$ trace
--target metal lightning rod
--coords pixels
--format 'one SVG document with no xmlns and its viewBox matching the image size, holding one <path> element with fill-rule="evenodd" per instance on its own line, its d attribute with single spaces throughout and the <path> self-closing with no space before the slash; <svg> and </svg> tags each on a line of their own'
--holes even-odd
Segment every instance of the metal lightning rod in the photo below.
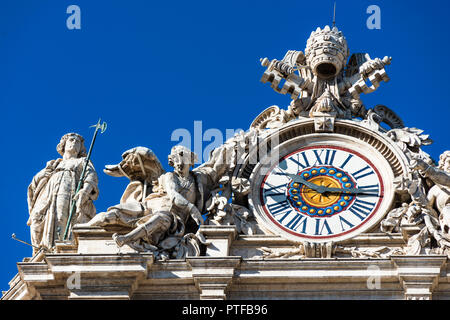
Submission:
<svg viewBox="0 0 450 320">
<path fill-rule="evenodd" d="M 37 247 L 29 243 L 24 241 L 17 238 L 15 233 L 14 233 L 11 235 L 12 239 L 13 239 L 17 241 L 32 247 L 36 249 L 39 249 L 39 247 Z"/>
<path fill-rule="evenodd" d="M 333 21 L 333 27 L 335 27 L 336 21 L 336 0 L 334 3 Z"/>
</svg>

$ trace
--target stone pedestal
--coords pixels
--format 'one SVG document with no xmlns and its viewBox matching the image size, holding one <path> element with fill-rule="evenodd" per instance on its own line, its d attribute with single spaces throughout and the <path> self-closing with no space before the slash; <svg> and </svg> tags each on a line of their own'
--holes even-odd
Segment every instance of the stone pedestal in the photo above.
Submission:
<svg viewBox="0 0 450 320">
<path fill-rule="evenodd" d="M 118 231 L 122 231 L 123 233 L 123 228 L 111 229 L 106 230 L 100 227 L 94 227 L 80 228 L 75 226 L 73 230 L 74 238 L 74 243 L 76 248 L 76 252 L 80 254 L 119 254 L 136 253 L 138 252 L 127 245 L 120 247 L 119 248 L 112 238 L 113 234 Z"/>
<path fill-rule="evenodd" d="M 392 259 L 397 268 L 398 277 L 405 291 L 405 299 L 410 300 L 431 300 L 433 291 L 438 284 L 441 271 L 447 260 L 447 256 L 393 256 Z"/>
<path fill-rule="evenodd" d="M 213 257 L 209 258 L 201 257 L 186 258 L 186 260 L 192 269 L 192 276 L 196 286 L 200 292 L 200 300 L 225 300 L 227 295 L 226 294 L 227 290 L 233 279 L 235 270 L 239 265 L 241 261 L 241 257 Z"/>
<path fill-rule="evenodd" d="M 200 292 L 200 299 L 205 300 L 222 300 L 226 299 L 226 292 L 233 279 L 235 269 L 240 263 L 242 257 L 229 257 L 232 242 L 237 238 L 237 231 L 235 226 L 226 226 L 204 225 L 200 227 L 199 233 L 203 235 L 206 240 L 207 245 L 205 257 L 199 257 L 185 258 L 192 270 L 192 276 L 196 286 Z"/>
<path fill-rule="evenodd" d="M 237 230 L 235 226 L 224 226 L 206 225 L 202 225 L 198 231 L 206 238 L 207 243 L 206 256 L 213 257 L 224 257 L 229 256 L 232 242 L 236 239 L 237 235 Z"/>
<path fill-rule="evenodd" d="M 237 236 L 234 226 L 202 226 L 201 231 L 208 244 L 205 256 L 189 257 L 183 259 L 155 260 L 151 253 L 136 253 L 130 248 L 117 248 L 111 238 L 112 232 L 98 228 L 74 229 L 75 241 L 71 248 L 70 243 L 61 244 L 59 253 L 43 252 L 18 264 L 18 273 L 10 283 L 10 289 L 3 293 L 3 300 L 58 299 L 190 299 L 212 300 L 281 299 L 447 299 L 450 295 L 450 270 L 446 256 L 392 256 L 384 258 L 354 258 L 350 257 L 318 258 L 293 257 L 287 258 L 267 258 L 262 255 L 263 249 L 288 252 L 296 247 L 293 243 L 278 236 L 258 235 Z M 373 250 L 388 243 L 391 247 L 400 246 L 404 241 L 401 234 L 387 236 L 383 234 L 359 235 L 345 244 Z"/>
<path fill-rule="evenodd" d="M 47 257 L 48 266 L 54 278 L 63 280 L 69 293 L 68 299 L 130 299 L 139 281 L 146 278 L 148 270 L 151 266 L 153 262 L 153 255 L 147 255 L 67 255 L 52 255 Z"/>
</svg>

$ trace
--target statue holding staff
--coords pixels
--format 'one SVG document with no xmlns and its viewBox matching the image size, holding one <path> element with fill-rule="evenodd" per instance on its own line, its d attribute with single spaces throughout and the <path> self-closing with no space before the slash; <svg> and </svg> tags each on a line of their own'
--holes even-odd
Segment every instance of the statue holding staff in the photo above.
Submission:
<svg viewBox="0 0 450 320">
<path fill-rule="evenodd" d="M 62 137 L 56 151 L 63 157 L 47 162 L 45 167 L 34 176 L 28 188 L 28 206 L 30 215 L 27 223 L 30 227 L 34 255 L 40 247 L 50 249 L 54 246 L 55 240 L 63 240 L 63 236 L 67 223 L 72 202 L 75 201 L 76 209 L 73 221 L 79 223 L 87 222 L 94 216 L 96 211 L 93 202 L 98 196 L 98 178 L 92 163 L 87 162 L 83 186 L 75 196 L 76 190 L 86 162 L 86 150 L 83 137 L 75 133 L 68 133 Z"/>
</svg>

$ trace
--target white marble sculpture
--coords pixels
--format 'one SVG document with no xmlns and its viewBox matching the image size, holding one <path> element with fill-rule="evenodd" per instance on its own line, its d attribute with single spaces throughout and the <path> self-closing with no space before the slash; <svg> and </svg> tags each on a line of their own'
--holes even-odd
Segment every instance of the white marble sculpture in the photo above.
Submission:
<svg viewBox="0 0 450 320">
<path fill-rule="evenodd" d="M 313 31 L 307 42 L 305 52 L 292 50 L 288 51 L 282 61 L 274 59 L 270 61 L 268 58 L 261 59 L 261 65 L 267 67 L 261 80 L 264 84 L 268 81 L 276 92 L 290 95 L 293 101 L 286 110 L 275 110 L 271 107 L 271 116 L 262 127 L 260 121 L 256 121 L 259 125 L 254 127 L 260 129 L 277 127 L 293 119 L 300 117 L 313 117 L 317 119 L 317 124 L 316 128 L 320 131 L 332 131 L 333 123 L 335 118 L 351 119 L 353 117 L 366 117 L 367 111 L 360 98 L 360 93 L 371 93 L 379 87 L 381 81 L 390 81 L 383 67 L 391 63 L 391 57 L 371 59 L 368 54 L 356 53 L 351 56 L 348 63 L 349 51 L 345 37 L 336 27 L 331 28 L 327 26 Z M 267 116 L 267 112 L 263 112 L 260 116 Z"/>
<path fill-rule="evenodd" d="M 83 137 L 75 133 L 68 133 L 62 137 L 56 151 L 63 157 L 47 162 L 45 167 L 34 176 L 28 188 L 28 197 L 29 219 L 27 223 L 30 227 L 32 244 L 34 248 L 34 254 L 40 247 L 49 250 L 53 248 L 56 240 L 62 240 L 66 226 L 72 201 L 76 201 L 76 210 L 72 221 L 76 223 L 82 223 L 90 220 L 95 214 L 95 208 L 93 202 L 98 196 L 98 178 L 92 163 L 88 164 L 82 189 L 75 195 L 76 190 L 86 159 L 86 151 Z"/>
<path fill-rule="evenodd" d="M 424 143 L 429 145 L 428 135 L 421 135 L 422 130 L 405 128 L 403 133 L 397 130 L 395 135 L 389 134 L 403 149 L 410 162 L 410 177 L 396 181 L 398 192 L 403 194 L 403 204 L 397 208 L 393 208 L 381 223 L 380 230 L 387 233 L 398 232 L 411 226 L 417 226 L 420 230 L 410 236 L 404 253 L 409 255 L 428 254 L 450 254 L 450 236 L 449 232 L 450 218 L 450 151 L 444 152 L 440 157 L 439 165 L 435 167 L 429 155 L 422 151 L 419 147 Z"/>
<path fill-rule="evenodd" d="M 161 241 L 171 226 L 179 236 L 184 236 L 184 231 L 188 218 L 192 217 L 197 224 L 201 225 L 203 221 L 200 211 L 195 205 L 197 198 L 197 192 L 195 182 L 195 177 L 190 170 L 197 160 L 197 156 L 186 148 L 179 146 L 175 146 L 172 150 L 169 156 L 169 164 L 174 168 L 174 172 L 170 172 L 162 175 L 158 180 L 157 184 L 153 188 L 153 192 L 145 198 L 141 205 L 140 210 L 135 211 L 131 210 L 127 212 L 120 211 L 115 211 L 117 216 L 125 215 L 132 213 L 133 215 L 143 213 L 143 216 L 137 221 L 134 230 L 124 235 L 113 234 L 113 238 L 120 247 L 126 243 L 135 243 L 142 239 L 146 244 L 155 246 Z"/>
<path fill-rule="evenodd" d="M 145 197 L 151 193 L 153 184 L 165 171 L 153 151 L 145 147 L 135 147 L 124 152 L 122 155 L 123 160 L 119 163 L 114 165 L 106 165 L 103 171 L 107 174 L 114 177 L 127 177 L 130 181 L 125 190 L 120 200 L 120 204 L 138 202 L 142 202 Z"/>
<path fill-rule="evenodd" d="M 120 225 L 134 228 L 131 232 L 125 235 L 114 234 L 113 238 L 119 246 L 123 246 L 125 243 L 140 251 L 157 251 L 157 246 L 165 237 L 167 232 L 171 229 L 171 235 L 181 239 L 184 235 L 185 226 L 189 217 L 193 218 L 197 224 L 201 224 L 203 220 L 199 211 L 195 205 L 198 191 L 194 175 L 190 170 L 197 158 L 195 154 L 181 146 L 174 146 L 169 157 L 169 164 L 174 168 L 174 172 L 162 173 L 164 172 L 159 162 L 150 149 L 139 147 L 129 150 L 123 154 L 124 160 L 117 166 L 107 166 L 106 172 L 113 173 L 117 171 L 130 178 L 130 182 L 122 197 L 120 204 L 111 207 L 105 212 L 100 213 L 87 223 L 77 226 L 99 226 Z M 156 180 L 149 185 L 147 180 L 142 180 L 143 176 L 149 176 Z"/>
<path fill-rule="evenodd" d="M 421 176 L 431 180 L 433 184 L 427 193 L 426 202 L 421 205 L 426 208 L 433 214 L 434 222 L 433 228 L 438 230 L 432 234 L 442 251 L 449 253 L 450 243 L 450 159 L 450 151 L 445 151 L 441 156 L 437 167 L 430 165 L 421 159 L 420 158 L 414 159 L 411 163 L 411 168 L 414 170 L 418 170 Z M 439 218 L 439 222 L 437 222 L 437 215 Z"/>
<path fill-rule="evenodd" d="M 107 166 L 106 173 L 117 176 L 126 176 L 130 178 L 130 182 L 122 197 L 120 204 L 111 207 L 105 212 L 100 213 L 87 223 L 78 225 L 78 227 L 86 227 L 99 226 L 107 228 L 112 225 L 119 225 L 132 228 L 127 234 L 114 234 L 113 238 L 119 247 L 126 244 L 138 251 L 151 251 L 157 256 L 163 258 L 170 256 L 174 257 L 199 254 L 197 246 L 201 239 L 195 236 L 196 228 L 189 228 L 190 217 L 198 226 L 204 223 L 202 215 L 206 205 L 211 206 L 213 191 L 218 188 L 220 179 L 228 172 L 234 163 L 235 153 L 233 144 L 226 144 L 213 152 L 209 161 L 195 169 L 191 170 L 197 160 L 197 156 L 187 148 L 182 146 L 173 147 L 169 156 L 169 165 L 174 168 L 174 172 L 164 172 L 158 160 L 151 150 L 143 147 L 134 148 L 124 153 L 123 160 L 119 165 Z"/>
</svg>

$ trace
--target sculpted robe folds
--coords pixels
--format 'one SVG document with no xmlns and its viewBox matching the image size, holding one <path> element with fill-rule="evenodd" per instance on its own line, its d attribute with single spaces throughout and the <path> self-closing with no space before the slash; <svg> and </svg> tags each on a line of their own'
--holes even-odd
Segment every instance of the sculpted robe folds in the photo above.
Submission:
<svg viewBox="0 0 450 320">
<path fill-rule="evenodd" d="M 32 245 L 50 248 L 54 245 L 54 241 L 62 239 L 66 225 L 70 210 L 71 200 L 75 193 L 83 168 L 86 157 L 52 160 L 47 163 L 46 167 L 36 174 L 28 188 L 28 204 L 30 216 L 27 224 L 32 228 Z M 72 219 L 72 223 L 82 223 L 90 220 L 95 214 L 95 208 L 92 201 L 97 199 L 98 195 L 98 179 L 94 168 L 90 162 L 85 173 L 84 185 L 89 184 L 92 188 L 88 199 L 81 207 L 77 207 Z"/>
</svg>

